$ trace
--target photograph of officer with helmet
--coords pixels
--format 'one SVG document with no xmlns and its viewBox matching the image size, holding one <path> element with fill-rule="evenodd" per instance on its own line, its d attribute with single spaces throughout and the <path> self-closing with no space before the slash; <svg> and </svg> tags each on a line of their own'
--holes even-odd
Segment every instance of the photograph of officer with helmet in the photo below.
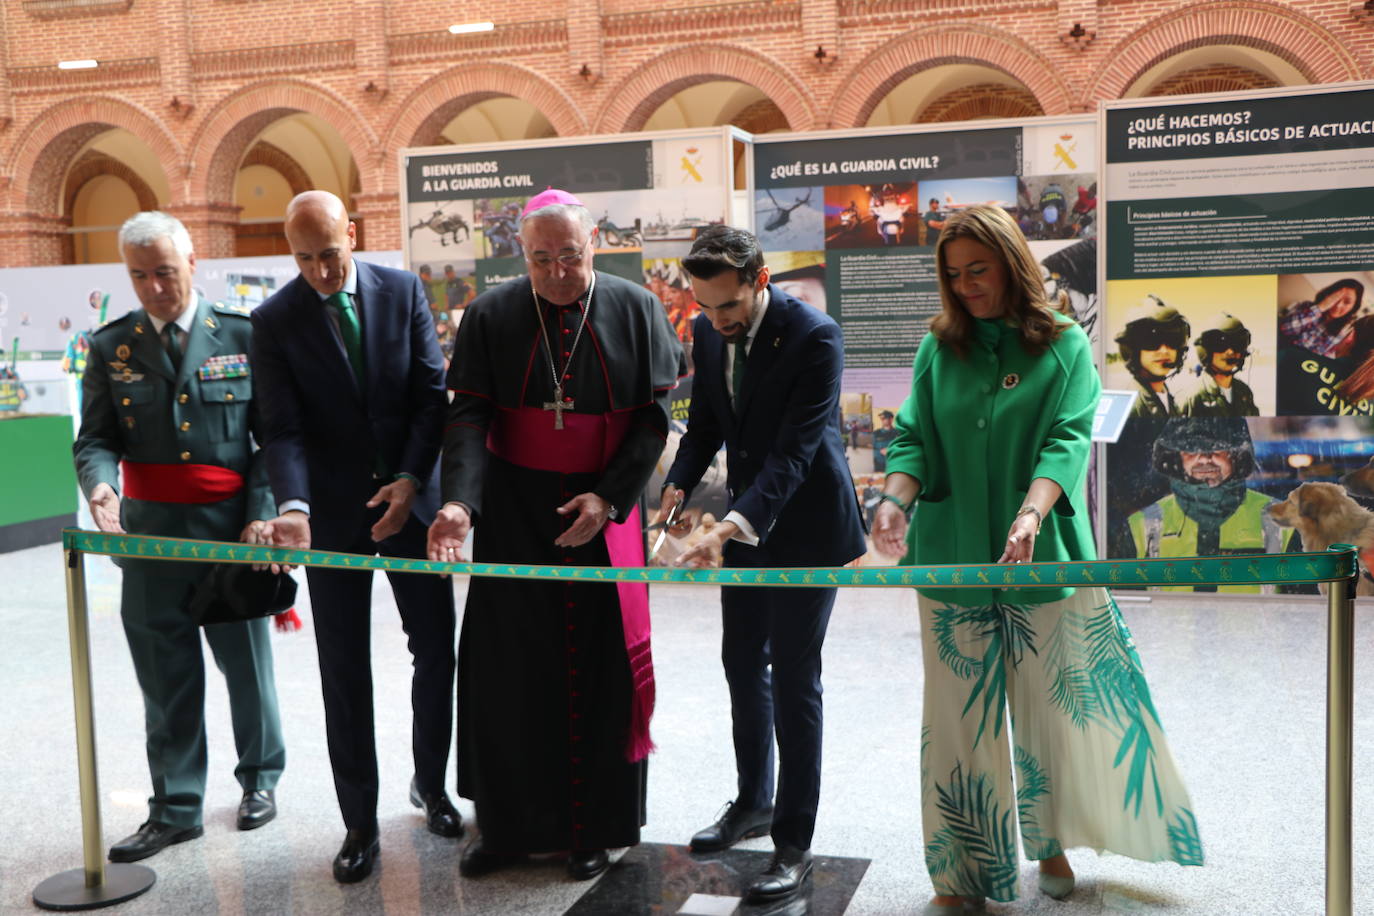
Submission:
<svg viewBox="0 0 1374 916">
<path fill-rule="evenodd" d="M 1181 414 L 1190 417 L 1229 416 L 1235 417 L 1258 416 L 1260 412 L 1255 402 L 1253 391 L 1238 375 L 1244 368 L 1251 351 L 1252 335 L 1244 323 L 1232 314 L 1222 311 L 1204 322 L 1194 340 L 1194 348 L 1198 363 L 1196 382 L 1181 406 Z"/>
<path fill-rule="evenodd" d="M 1286 531 L 1266 523 L 1265 508 L 1273 498 L 1246 483 L 1256 469 L 1254 447 L 1246 419 L 1239 417 L 1170 418 L 1151 450 L 1153 469 L 1168 481 L 1170 492 L 1155 505 L 1132 514 L 1129 522 L 1138 557 L 1171 557 L 1244 555 L 1283 551 Z M 1178 586 L 1166 590 L 1215 591 L 1215 587 Z M 1221 591 L 1255 591 L 1255 586 L 1224 586 Z"/>
<path fill-rule="evenodd" d="M 1140 392 L 1133 415 L 1166 418 L 1176 416 L 1274 416 L 1276 411 L 1275 381 L 1279 341 L 1275 318 L 1276 277 L 1270 275 L 1117 280 L 1107 283 L 1107 334 L 1116 343 L 1115 354 L 1108 344 L 1103 387 Z"/>
<path fill-rule="evenodd" d="M 1274 318 L 1275 277 L 1267 276 L 1112 280 L 1107 284 L 1105 334 L 1117 344 L 1114 353 L 1108 345 L 1103 387 L 1139 393 L 1120 439 L 1106 448 L 1106 537 L 1109 557 L 1136 557 L 1147 547 L 1140 531 L 1148 520 L 1151 533 L 1158 529 L 1166 502 L 1181 514 L 1175 484 L 1156 455 L 1156 445 L 1175 418 L 1274 416 L 1277 331 Z M 1255 527 L 1261 524 L 1257 509 L 1253 509 Z"/>
<path fill-rule="evenodd" d="M 1139 391 L 1132 416 L 1164 417 L 1180 415 L 1176 394 L 1169 386 L 1169 380 L 1181 371 L 1191 329 L 1189 323 L 1179 311 L 1154 294 L 1148 294 L 1140 304 L 1131 309 L 1115 338 L 1121 360 Z"/>
</svg>

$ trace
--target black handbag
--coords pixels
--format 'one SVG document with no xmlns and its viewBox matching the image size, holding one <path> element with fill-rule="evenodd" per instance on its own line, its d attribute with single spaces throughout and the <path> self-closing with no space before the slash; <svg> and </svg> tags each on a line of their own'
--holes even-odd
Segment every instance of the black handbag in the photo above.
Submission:
<svg viewBox="0 0 1374 916">
<path fill-rule="evenodd" d="M 215 564 L 199 585 L 191 601 L 190 612 L 199 625 L 239 622 L 273 615 L 290 609 L 295 602 L 297 587 L 295 580 L 286 572 L 275 574 L 268 570 L 256 570 L 249 564 Z"/>
</svg>

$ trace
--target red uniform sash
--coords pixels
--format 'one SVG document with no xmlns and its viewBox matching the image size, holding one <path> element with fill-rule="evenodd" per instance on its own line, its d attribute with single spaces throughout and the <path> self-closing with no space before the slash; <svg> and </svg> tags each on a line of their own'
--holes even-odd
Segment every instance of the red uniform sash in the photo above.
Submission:
<svg viewBox="0 0 1374 916">
<path fill-rule="evenodd" d="M 235 495 L 243 489 L 244 477 L 233 470 L 217 466 L 200 464 L 166 464 L 125 461 L 121 462 L 124 495 L 130 498 L 149 501 L 189 504 L 202 504 L 222 501 Z"/>
<path fill-rule="evenodd" d="M 530 407 L 515 409 L 499 407 L 488 430 L 487 447 L 493 454 L 513 464 L 534 470 L 567 473 L 595 473 L 604 471 L 624 439 L 630 425 L 630 413 L 588 414 L 564 413 L 564 430 L 555 430 L 552 412 Z M 650 622 L 647 587 L 644 583 L 617 583 L 624 640 L 634 689 L 630 732 L 626 755 L 631 763 L 645 758 L 653 748 L 649 725 L 655 703 L 655 685 L 651 655 Z M 640 509 L 636 505 L 621 522 L 609 522 L 603 529 L 611 565 L 637 567 L 645 565 Z"/>
</svg>

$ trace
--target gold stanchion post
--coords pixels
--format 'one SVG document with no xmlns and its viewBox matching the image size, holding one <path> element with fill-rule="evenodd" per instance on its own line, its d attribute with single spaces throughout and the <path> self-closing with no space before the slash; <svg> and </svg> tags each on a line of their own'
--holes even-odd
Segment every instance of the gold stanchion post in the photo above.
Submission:
<svg viewBox="0 0 1374 916">
<path fill-rule="evenodd" d="M 84 866 L 53 875 L 38 885 L 33 894 L 33 901 L 40 908 L 66 911 L 92 909 L 116 904 L 140 895 L 153 885 L 157 877 L 151 869 L 141 865 L 124 863 L 106 864 L 104 858 L 96 753 L 88 619 L 83 553 L 70 546 L 66 552 L 66 574 L 69 632 L 82 818 Z"/>
<path fill-rule="evenodd" d="M 1326 916 L 1351 916 L 1353 903 L 1352 870 L 1352 817 L 1354 617 L 1355 579 L 1330 582 L 1328 589 L 1328 651 L 1326 853 Z M 1331 550 L 1355 551 L 1351 545 L 1332 545 Z"/>
</svg>

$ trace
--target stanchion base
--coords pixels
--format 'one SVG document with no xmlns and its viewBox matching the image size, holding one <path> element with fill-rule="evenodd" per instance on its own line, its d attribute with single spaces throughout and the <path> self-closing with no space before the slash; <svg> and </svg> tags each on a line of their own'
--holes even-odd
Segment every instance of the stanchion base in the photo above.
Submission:
<svg viewBox="0 0 1374 916">
<path fill-rule="evenodd" d="M 70 911 L 100 908 L 120 903 L 139 896 L 153 886 L 157 874 L 151 869 L 142 865 L 122 863 L 109 863 L 105 865 L 105 882 L 97 887 L 86 887 L 86 872 L 84 868 L 75 868 L 50 877 L 38 885 L 33 894 L 33 902 L 40 908 L 59 911 Z"/>
</svg>

